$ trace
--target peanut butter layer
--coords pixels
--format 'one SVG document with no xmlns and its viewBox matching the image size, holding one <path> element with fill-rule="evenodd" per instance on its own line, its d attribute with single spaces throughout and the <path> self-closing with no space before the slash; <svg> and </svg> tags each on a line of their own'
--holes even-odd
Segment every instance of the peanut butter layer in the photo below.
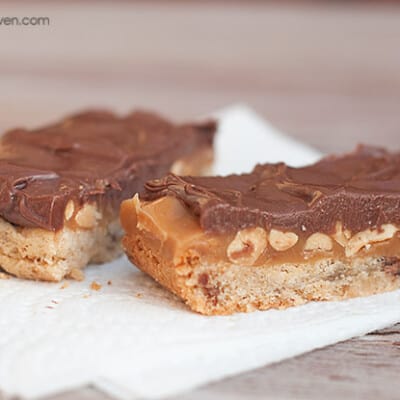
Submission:
<svg viewBox="0 0 400 400">
<path fill-rule="evenodd" d="M 209 164 L 216 124 L 211 122 L 175 125 L 154 114 L 143 112 L 134 112 L 124 117 L 119 117 L 111 113 L 102 111 L 91 111 L 72 116 L 52 125 L 31 131 L 16 129 L 5 134 L 1 139 L 0 172 L 0 216 L 5 220 L 17 226 L 57 231 L 64 227 L 65 221 L 75 221 L 81 226 L 91 225 L 86 216 L 92 213 L 78 213 L 86 204 L 90 204 L 102 213 L 116 214 L 122 200 L 130 197 L 141 190 L 145 181 L 165 175 L 169 171 L 196 173 Z M 195 165 L 190 166 L 190 157 L 194 157 Z"/>
<path fill-rule="evenodd" d="M 292 168 L 283 163 L 259 165 L 249 174 L 235 175 L 224 177 L 181 177 L 171 174 L 162 179 L 148 182 L 141 199 L 150 201 L 167 196 L 175 197 L 183 204 L 205 232 L 217 234 L 232 234 L 245 229 L 259 227 L 277 240 L 290 241 L 297 236 L 298 246 L 302 245 L 302 238 L 315 234 L 334 235 L 338 221 L 344 230 L 352 235 L 369 230 L 380 230 L 387 225 L 400 226 L 400 153 L 391 153 L 383 149 L 361 146 L 352 153 L 341 156 L 329 156 L 310 166 L 299 168 Z M 285 237 L 275 231 L 287 233 Z"/>
<path fill-rule="evenodd" d="M 121 222 L 128 236 L 134 237 L 138 235 L 146 238 L 146 244 L 161 253 L 163 260 L 177 266 L 184 264 L 187 256 L 196 257 L 201 264 L 210 265 L 233 264 L 251 266 L 259 266 L 313 263 L 323 259 L 346 260 L 354 258 L 381 257 L 397 259 L 400 253 L 400 229 L 394 224 L 385 224 L 376 229 L 369 229 L 353 233 L 343 228 L 343 221 L 337 221 L 331 234 L 302 232 L 298 233 L 274 229 L 266 230 L 260 227 L 245 228 L 236 232 L 218 233 L 204 231 L 197 217 L 175 197 L 169 196 L 150 202 L 140 201 L 137 195 L 134 199 L 123 201 L 121 209 Z"/>
</svg>

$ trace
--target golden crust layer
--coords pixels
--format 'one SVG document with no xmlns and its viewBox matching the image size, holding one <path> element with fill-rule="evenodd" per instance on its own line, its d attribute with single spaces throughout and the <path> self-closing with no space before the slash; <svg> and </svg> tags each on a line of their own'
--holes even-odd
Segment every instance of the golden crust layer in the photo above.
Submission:
<svg viewBox="0 0 400 400">
<path fill-rule="evenodd" d="M 285 308 L 302 304 L 312 301 L 331 301 L 371 295 L 393 290 L 400 288 L 400 265 L 398 259 L 383 258 L 356 258 L 347 263 L 338 260 L 326 259 L 313 263 L 250 267 L 232 264 L 208 265 L 200 264 L 197 255 L 188 255 L 182 264 L 175 265 L 163 259 L 157 251 L 153 252 L 143 236 L 127 237 L 123 241 L 129 259 L 143 271 L 151 276 L 158 282 L 181 298 L 192 310 L 207 315 L 222 315 L 275 308 Z"/>
</svg>

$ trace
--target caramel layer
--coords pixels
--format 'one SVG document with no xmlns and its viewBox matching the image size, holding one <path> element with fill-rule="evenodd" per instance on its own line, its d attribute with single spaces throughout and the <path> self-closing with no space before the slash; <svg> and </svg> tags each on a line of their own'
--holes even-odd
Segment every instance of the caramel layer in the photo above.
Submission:
<svg viewBox="0 0 400 400">
<path fill-rule="evenodd" d="M 169 259 L 176 265 L 180 265 L 180 259 L 189 253 L 197 255 L 202 263 L 211 264 L 230 263 L 259 266 L 282 264 L 297 264 L 316 261 L 326 258 L 342 260 L 353 257 L 397 257 L 400 252 L 400 230 L 394 225 L 386 224 L 378 229 L 353 233 L 342 230 L 340 221 L 336 223 L 336 232 L 331 235 L 300 233 L 277 231 L 272 229 L 268 232 L 259 227 L 246 229 L 232 233 L 212 233 L 204 231 L 201 227 L 198 218 L 194 215 L 174 197 L 166 196 L 152 202 L 141 202 L 136 195 L 134 199 L 124 201 L 121 208 L 121 222 L 128 235 L 144 234 L 155 248 L 161 248 L 165 259 Z"/>
</svg>

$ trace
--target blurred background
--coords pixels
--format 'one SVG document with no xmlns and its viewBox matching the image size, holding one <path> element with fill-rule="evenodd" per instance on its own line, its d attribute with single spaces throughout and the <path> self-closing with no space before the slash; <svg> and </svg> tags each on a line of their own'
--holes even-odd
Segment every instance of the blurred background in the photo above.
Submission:
<svg viewBox="0 0 400 400">
<path fill-rule="evenodd" d="M 348 150 L 360 141 L 399 148 L 400 120 L 400 7 L 395 2 L 299 1 L 140 1 L 34 1 L 0 1 L 0 16 L 21 17 L 48 17 L 51 24 L 43 26 L 0 25 L 0 130 L 18 126 L 33 126 L 51 121 L 67 113 L 91 106 L 109 107 L 121 112 L 137 107 L 154 109 L 179 120 L 206 114 L 234 103 L 247 103 L 280 129 L 326 152 Z"/>
</svg>

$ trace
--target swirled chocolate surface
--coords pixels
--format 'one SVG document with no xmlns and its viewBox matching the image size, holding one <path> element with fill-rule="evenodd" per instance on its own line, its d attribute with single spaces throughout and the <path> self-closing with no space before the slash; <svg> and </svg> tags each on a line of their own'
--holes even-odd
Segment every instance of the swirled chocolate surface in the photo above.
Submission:
<svg viewBox="0 0 400 400">
<path fill-rule="evenodd" d="M 82 204 L 89 201 L 94 201 L 102 208 L 110 208 L 116 212 L 122 200 L 130 197 L 141 189 L 145 181 L 165 175 L 175 160 L 190 155 L 204 146 L 211 147 L 216 126 L 212 121 L 196 124 L 175 125 L 154 114 L 143 112 L 134 112 L 124 117 L 119 117 L 107 111 L 90 111 L 69 117 L 58 123 L 32 131 L 17 129 L 8 132 L 1 138 L 0 169 L 0 216 L 16 225 L 26 227 L 38 227 L 55 231 L 63 227 L 65 207 L 69 200 Z"/>
<path fill-rule="evenodd" d="M 249 227 L 258 226 L 297 232 L 333 232 L 336 222 L 341 221 L 345 228 L 355 232 L 378 227 L 386 223 L 400 224 L 400 153 L 391 153 L 383 149 L 373 147 L 359 146 L 354 152 L 340 156 L 329 156 L 312 165 L 300 168 L 292 168 L 283 163 L 258 165 L 248 174 L 219 177 L 179 177 L 171 174 L 160 180 L 154 180 L 146 183 L 146 190 L 141 199 L 150 200 L 165 196 L 175 196 L 198 218 L 203 229 L 210 232 L 230 232 Z"/>
</svg>

